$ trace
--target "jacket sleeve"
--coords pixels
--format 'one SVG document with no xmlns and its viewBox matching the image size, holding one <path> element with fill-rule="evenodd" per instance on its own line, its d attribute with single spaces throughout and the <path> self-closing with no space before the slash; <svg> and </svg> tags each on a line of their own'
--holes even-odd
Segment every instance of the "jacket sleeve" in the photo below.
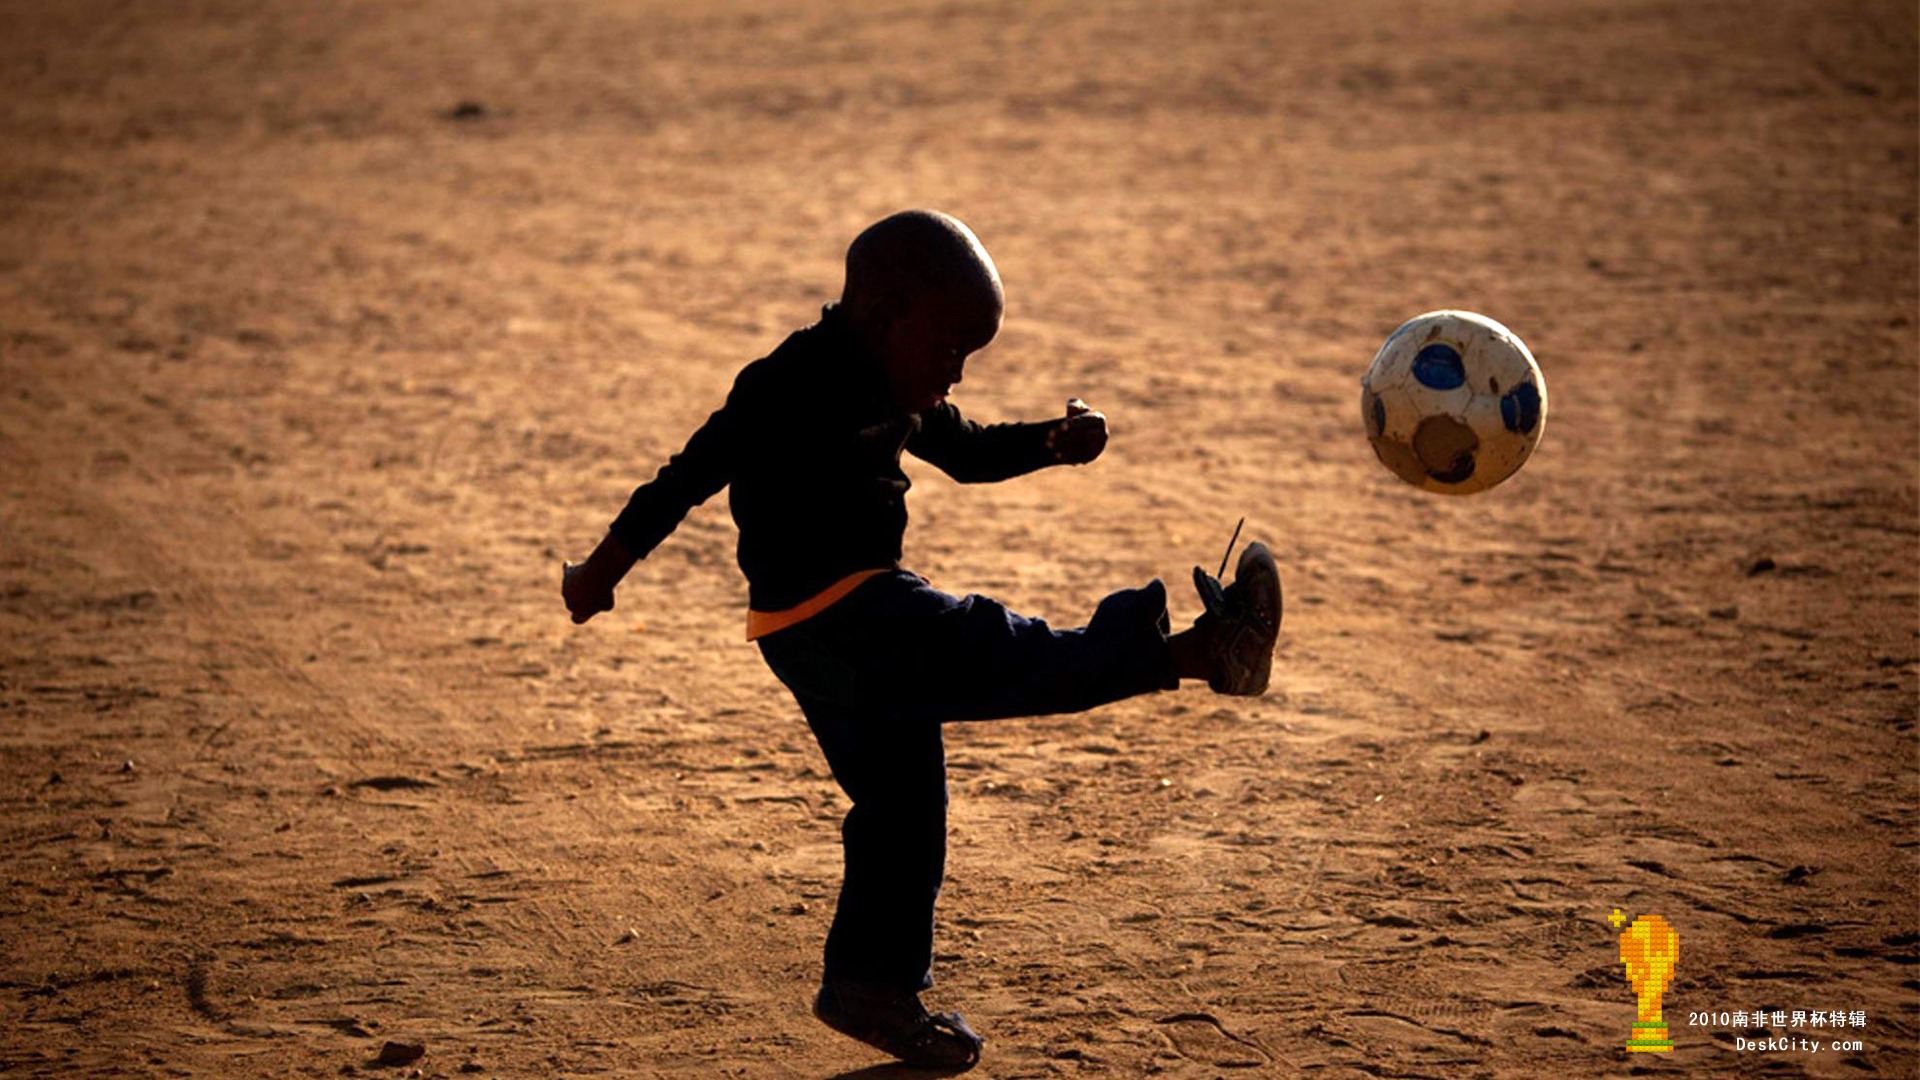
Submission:
<svg viewBox="0 0 1920 1080">
<path fill-rule="evenodd" d="M 906 449 L 962 483 L 991 482 L 1020 476 L 1057 462 L 1052 450 L 1046 445 L 1046 435 L 1055 422 L 1007 423 L 983 426 L 963 417 L 953 405 L 943 403 L 920 414 L 920 425 L 906 442 Z"/>
<path fill-rule="evenodd" d="M 753 429 L 749 419 L 753 398 L 750 366 L 736 381 L 725 403 L 708 417 L 680 451 L 661 466 L 651 481 L 635 489 L 622 512 L 611 524 L 608 531 L 637 558 L 644 558 L 677 527 L 692 508 L 701 504 L 730 482 L 743 452 L 743 441 Z"/>
</svg>

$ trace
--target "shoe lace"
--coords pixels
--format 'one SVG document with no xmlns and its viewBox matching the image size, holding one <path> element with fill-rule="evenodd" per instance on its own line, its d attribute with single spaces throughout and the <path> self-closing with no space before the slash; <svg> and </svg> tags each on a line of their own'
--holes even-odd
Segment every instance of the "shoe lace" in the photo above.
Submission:
<svg viewBox="0 0 1920 1080">
<path fill-rule="evenodd" d="M 1227 595 L 1229 587 L 1223 586 L 1221 580 L 1225 575 L 1227 566 L 1245 521 L 1244 515 L 1236 525 L 1223 556 L 1218 574 L 1209 575 L 1199 566 L 1193 568 L 1194 583 L 1202 601 L 1205 611 L 1217 619 L 1227 617 L 1229 610 Z"/>
</svg>

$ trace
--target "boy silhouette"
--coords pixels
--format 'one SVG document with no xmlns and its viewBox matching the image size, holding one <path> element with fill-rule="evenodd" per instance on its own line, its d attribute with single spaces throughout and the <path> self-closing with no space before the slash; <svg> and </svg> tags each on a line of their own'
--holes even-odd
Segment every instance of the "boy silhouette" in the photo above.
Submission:
<svg viewBox="0 0 1920 1080">
<path fill-rule="evenodd" d="M 891 215 L 862 232 L 848 250 L 843 293 L 822 317 L 740 372 L 725 402 L 630 500 L 586 562 L 564 568 L 562 594 L 576 624 L 614 607 L 614 588 L 628 570 L 675 529 L 688 510 L 729 485 L 741 567 L 749 583 L 748 636 L 797 701 L 836 779 L 853 803 L 842 826 L 845 871 L 813 1011 L 826 1025 L 914 1065 L 965 1069 L 978 1062 L 981 1040 L 956 1013 L 927 1013 L 918 995 L 930 986 L 935 904 L 944 874 L 947 799 L 942 723 L 1074 712 L 1202 678 L 1218 693 L 1252 696 L 1265 692 L 1281 618 L 1281 592 L 1275 560 L 1259 542 L 1245 548 L 1230 586 L 1194 569 L 1205 611 L 1189 628 L 1172 635 L 1161 581 L 1107 595 L 1083 628 L 1059 631 L 982 596 L 949 596 L 900 566 L 909 482 L 899 464 L 905 450 L 963 482 L 1001 481 L 1056 464 L 1084 464 L 1101 455 L 1108 438 L 1106 418 L 1075 398 L 1062 417 L 1034 423 L 975 424 L 945 400 L 970 356 L 997 336 L 1004 309 L 1003 285 L 987 250 L 963 223 L 938 211 L 914 210 Z"/>
</svg>

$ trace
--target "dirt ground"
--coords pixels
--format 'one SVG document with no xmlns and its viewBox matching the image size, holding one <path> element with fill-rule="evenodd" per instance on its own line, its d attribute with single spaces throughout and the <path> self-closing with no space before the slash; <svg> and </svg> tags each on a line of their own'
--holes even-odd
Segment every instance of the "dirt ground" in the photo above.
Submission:
<svg viewBox="0 0 1920 1080">
<path fill-rule="evenodd" d="M 1050 417 L 1075 393 L 1110 414 L 1115 440 L 1096 464 L 966 489 L 916 462 L 907 563 L 952 592 L 980 591 L 1070 625 L 1109 590 L 1164 576 L 1189 619 L 1188 567 L 1216 561 L 1238 516 L 1279 555 L 1290 601 L 1273 691 L 1249 702 L 1187 689 L 1075 716 L 951 729 L 952 842 L 932 1003 L 961 1009 L 989 1041 L 980 1076 L 1920 1076 L 1920 374 L 1915 11 L 1895 2 L 1622 0 L 717 3 L 0 0 L 0 1073 L 25 1077 L 822 1077 L 892 1073 L 806 1013 L 838 879 L 840 796 L 795 707 L 741 636 L 745 592 L 724 497 L 701 508 L 624 585 L 618 610 L 580 629 L 564 617 L 557 576 L 722 397 L 736 369 L 815 317 L 860 226 L 902 206 L 935 205 L 967 219 L 997 258 L 1009 291 L 1008 323 L 954 399 L 980 420 Z M 1506 486 L 1463 500 L 1418 493 L 1374 462 L 1357 413 L 1358 376 L 1394 325 L 1439 306 L 1488 312 L 1533 345 L 1553 395 L 1542 449 Z M 1670 1055 L 1627 1055 L 1633 1009 L 1613 911 L 1664 916 L 1680 933 Z M 375 1061 L 386 1041 L 424 1044 L 424 1058 L 389 1071 Z M 1731 1011 L 1807 1011 L 1802 1023 L 1735 1023 Z"/>
</svg>

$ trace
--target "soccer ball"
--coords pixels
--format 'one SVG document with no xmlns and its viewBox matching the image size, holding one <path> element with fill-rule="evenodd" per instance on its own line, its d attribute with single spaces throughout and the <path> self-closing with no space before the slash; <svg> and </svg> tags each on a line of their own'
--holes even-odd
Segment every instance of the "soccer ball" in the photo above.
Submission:
<svg viewBox="0 0 1920 1080">
<path fill-rule="evenodd" d="M 1428 491 L 1465 495 L 1484 490 L 1514 474 L 1529 457 L 1541 437 L 1549 405 L 1542 373 L 1523 341 L 1498 322 L 1472 312 L 1445 310 L 1420 315 L 1399 327 L 1382 345 L 1362 381 L 1361 409 L 1367 433 L 1379 460 L 1398 477 Z"/>
</svg>

